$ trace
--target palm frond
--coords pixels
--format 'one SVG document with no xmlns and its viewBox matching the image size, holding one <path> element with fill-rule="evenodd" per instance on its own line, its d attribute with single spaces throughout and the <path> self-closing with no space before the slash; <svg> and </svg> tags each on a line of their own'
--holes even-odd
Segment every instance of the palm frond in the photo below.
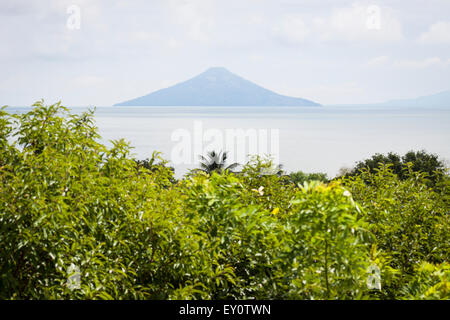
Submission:
<svg viewBox="0 0 450 320">
<path fill-rule="evenodd" d="M 207 152 L 205 156 L 199 155 L 200 162 L 200 166 L 201 170 L 206 171 L 204 172 L 210 173 L 214 171 L 221 172 L 225 169 L 231 171 L 239 165 L 238 163 L 234 163 L 226 167 L 226 161 L 228 158 L 228 151 L 218 151 L 213 150 Z"/>
<path fill-rule="evenodd" d="M 227 170 L 231 171 L 234 170 L 238 165 L 239 167 L 239 163 L 233 163 L 229 165 L 224 169 Z"/>
</svg>

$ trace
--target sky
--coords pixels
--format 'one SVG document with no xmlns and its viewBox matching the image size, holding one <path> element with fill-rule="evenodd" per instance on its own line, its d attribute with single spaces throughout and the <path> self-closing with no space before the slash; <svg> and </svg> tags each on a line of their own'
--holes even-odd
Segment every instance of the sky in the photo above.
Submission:
<svg viewBox="0 0 450 320">
<path fill-rule="evenodd" d="M 395 99 L 413 98 L 450 89 L 450 0 L 398 0 L 382 1 L 306 0 L 231 0 L 224 1 L 206 0 L 0 0 L 0 105 L 27 106 L 43 98 L 48 104 L 59 101 L 68 106 L 107 106 L 143 95 L 188 79 L 212 67 L 221 66 L 249 80 L 281 94 L 305 98 L 324 104 L 345 104 L 372 103 Z"/>
</svg>

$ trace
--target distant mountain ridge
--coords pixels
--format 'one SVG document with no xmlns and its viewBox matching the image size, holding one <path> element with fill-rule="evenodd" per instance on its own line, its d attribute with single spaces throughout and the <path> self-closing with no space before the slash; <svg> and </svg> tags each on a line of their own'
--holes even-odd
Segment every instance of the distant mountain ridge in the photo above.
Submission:
<svg viewBox="0 0 450 320">
<path fill-rule="evenodd" d="M 381 106 L 404 107 L 439 107 L 437 108 L 444 107 L 450 107 L 450 90 L 446 91 L 434 94 L 420 97 L 412 99 L 405 99 L 393 100 L 381 103 L 375 105 Z"/>
<path fill-rule="evenodd" d="M 116 104 L 114 106 L 320 106 L 320 104 L 309 100 L 281 95 L 264 88 L 230 72 L 226 69 L 221 67 L 216 67 L 209 69 L 195 77 L 167 88 L 159 90 L 141 97 Z"/>
</svg>

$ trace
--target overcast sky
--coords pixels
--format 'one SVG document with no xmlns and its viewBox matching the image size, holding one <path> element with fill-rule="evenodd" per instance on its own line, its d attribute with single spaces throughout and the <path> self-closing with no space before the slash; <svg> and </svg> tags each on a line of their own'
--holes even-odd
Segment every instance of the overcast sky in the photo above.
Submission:
<svg viewBox="0 0 450 320">
<path fill-rule="evenodd" d="M 450 90 L 450 0 L 398 0 L 384 1 L 300 0 L 84 0 L 0 0 L 0 105 L 29 105 L 43 97 L 48 103 L 60 100 L 65 104 L 73 106 L 90 105 L 105 106 L 140 96 L 190 78 L 212 66 L 222 66 L 247 79 L 279 93 L 310 99 L 323 104 L 362 103 L 378 102 L 398 98 L 409 98 Z M 74 4 L 80 11 L 79 30 L 76 11 L 67 10 Z"/>
</svg>

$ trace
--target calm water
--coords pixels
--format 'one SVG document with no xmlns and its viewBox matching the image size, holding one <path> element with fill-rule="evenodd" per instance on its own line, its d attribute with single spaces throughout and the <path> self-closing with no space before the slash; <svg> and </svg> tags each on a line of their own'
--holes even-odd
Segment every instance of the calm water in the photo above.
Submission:
<svg viewBox="0 0 450 320">
<path fill-rule="evenodd" d="M 397 108 L 354 106 L 350 107 L 323 107 L 319 108 L 291 107 L 112 107 L 97 107 L 95 118 L 104 142 L 110 145 L 110 140 L 124 138 L 130 142 L 136 157 L 142 159 L 150 156 L 154 150 L 161 151 L 166 159 L 171 160 L 178 176 L 197 166 L 197 157 L 194 145 L 190 151 L 191 164 L 174 164 L 173 150 L 181 143 L 171 139 L 175 131 L 190 134 L 191 144 L 195 144 L 195 126 L 201 125 L 203 134 L 211 129 L 216 129 L 224 135 L 226 130 L 235 129 L 245 129 L 266 130 L 270 134 L 274 128 L 279 130 L 279 160 L 287 171 L 326 172 L 331 176 L 335 175 L 341 167 L 352 166 L 357 161 L 365 158 L 377 152 L 384 153 L 391 151 L 402 153 L 412 150 L 424 149 L 438 154 L 445 159 L 450 159 L 450 109 Z M 9 111 L 22 112 L 30 109 L 23 107 L 10 107 Z M 73 112 L 81 112 L 87 108 L 73 107 Z M 204 140 L 204 147 L 206 147 L 208 143 Z"/>
</svg>

